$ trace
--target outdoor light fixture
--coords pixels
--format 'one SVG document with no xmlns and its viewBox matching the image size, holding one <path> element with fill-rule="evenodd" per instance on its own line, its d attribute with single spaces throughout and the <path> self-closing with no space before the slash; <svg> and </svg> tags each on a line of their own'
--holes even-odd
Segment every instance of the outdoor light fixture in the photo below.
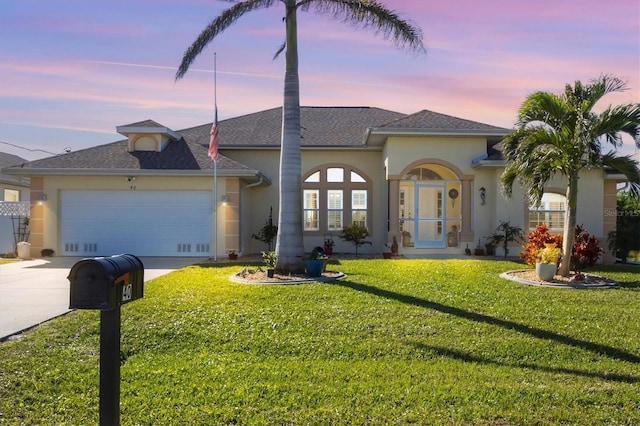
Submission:
<svg viewBox="0 0 640 426">
<path fill-rule="evenodd" d="M 222 195 L 221 200 L 223 205 L 227 205 L 228 199 L 227 195 Z"/>
<path fill-rule="evenodd" d="M 41 194 L 37 199 L 39 205 L 43 204 L 43 202 L 47 201 L 47 197 L 46 194 Z"/>
</svg>

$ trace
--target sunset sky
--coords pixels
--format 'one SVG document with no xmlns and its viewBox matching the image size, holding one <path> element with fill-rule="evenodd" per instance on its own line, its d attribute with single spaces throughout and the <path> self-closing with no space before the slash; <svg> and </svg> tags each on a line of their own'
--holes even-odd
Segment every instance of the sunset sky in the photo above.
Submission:
<svg viewBox="0 0 640 426">
<path fill-rule="evenodd" d="M 114 127 L 150 118 L 175 130 L 212 122 L 214 101 L 213 56 L 217 55 L 217 100 L 220 120 L 282 105 L 284 55 L 273 61 L 272 57 L 284 39 L 283 5 L 277 1 L 271 9 L 248 13 L 212 43 L 182 80 L 174 82 L 174 74 L 184 51 L 210 21 L 230 4 L 224 1 L 205 0 L 1 0 L 0 5 L 0 150 L 31 160 L 122 139 Z M 528 94 L 540 90 L 558 93 L 575 80 L 588 81 L 602 74 L 612 74 L 628 81 L 629 91 L 604 98 L 605 104 L 640 103 L 640 2 L 636 0 L 548 0 L 528 1 L 506 0 L 385 0 L 385 5 L 422 28 L 427 53 L 416 55 L 400 49 L 366 29 L 359 29 L 312 12 L 299 14 L 301 104 L 309 106 L 374 106 L 407 114 L 425 109 L 507 128 L 514 125 L 519 106 Z M 623 152 L 638 156 L 631 139 Z"/>
</svg>

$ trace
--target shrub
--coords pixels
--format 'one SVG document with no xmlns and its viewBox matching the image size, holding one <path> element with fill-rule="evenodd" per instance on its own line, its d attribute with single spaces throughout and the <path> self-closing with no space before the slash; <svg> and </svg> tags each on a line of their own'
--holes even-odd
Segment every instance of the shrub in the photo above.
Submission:
<svg viewBox="0 0 640 426">
<path fill-rule="evenodd" d="M 571 268 L 577 272 L 584 270 L 587 267 L 592 267 L 598 260 L 603 252 L 602 248 L 600 247 L 599 240 L 595 237 L 590 235 L 581 225 L 577 225 L 575 231 L 575 239 L 572 252 L 571 263 Z"/>
<path fill-rule="evenodd" d="M 538 254 L 541 250 L 545 248 L 545 244 L 555 243 L 557 247 L 562 247 L 562 243 L 563 239 L 561 234 L 550 234 L 547 226 L 543 223 L 536 228 L 533 232 L 529 233 L 524 249 L 519 255 L 520 258 L 524 260 L 527 265 L 534 266 L 537 262 L 539 257 Z"/>
<path fill-rule="evenodd" d="M 345 227 L 344 227 L 339 237 L 345 240 L 345 241 L 353 243 L 355 245 L 355 249 L 356 257 L 358 254 L 358 249 L 361 245 L 368 244 L 372 244 L 364 239 L 369 235 L 367 228 L 357 223 L 353 223 Z"/>
</svg>

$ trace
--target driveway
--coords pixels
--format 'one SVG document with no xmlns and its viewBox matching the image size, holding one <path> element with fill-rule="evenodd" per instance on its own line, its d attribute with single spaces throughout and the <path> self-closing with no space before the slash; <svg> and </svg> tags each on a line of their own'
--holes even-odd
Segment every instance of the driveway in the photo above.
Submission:
<svg viewBox="0 0 640 426">
<path fill-rule="evenodd" d="M 63 314 L 69 312 L 70 283 L 67 277 L 73 265 L 81 259 L 73 257 L 55 257 L 53 258 L 18 261 L 6 264 L 0 265 L 0 341 L 12 335 Z M 192 264 L 204 262 L 206 258 L 175 258 L 141 258 L 144 268 L 144 276 L 145 282 L 186 266 Z"/>
</svg>

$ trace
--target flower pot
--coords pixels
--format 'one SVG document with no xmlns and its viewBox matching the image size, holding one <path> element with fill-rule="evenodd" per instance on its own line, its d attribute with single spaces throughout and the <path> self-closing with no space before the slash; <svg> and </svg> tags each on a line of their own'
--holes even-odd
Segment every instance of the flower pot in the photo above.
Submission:
<svg viewBox="0 0 640 426">
<path fill-rule="evenodd" d="M 30 251 L 31 249 L 31 243 L 22 241 L 17 243 L 17 254 L 18 258 L 25 260 L 26 259 L 31 259 Z"/>
<path fill-rule="evenodd" d="M 325 254 L 330 255 L 331 255 L 333 250 L 332 246 L 324 246 L 324 250 Z"/>
<path fill-rule="evenodd" d="M 313 259 L 309 260 L 305 260 L 304 262 L 308 277 L 317 277 L 321 276 L 323 271 L 324 263 L 322 259 Z"/>
<path fill-rule="evenodd" d="M 383 258 L 386 259 L 391 259 L 393 255 L 393 253 L 389 252 L 383 252 L 382 255 L 383 253 Z"/>
<path fill-rule="evenodd" d="M 230 260 L 237 260 L 238 256 L 237 254 L 230 254 L 228 255 L 229 259 Z"/>
<path fill-rule="evenodd" d="M 274 276 L 274 274 L 275 270 L 270 268 L 271 269 L 267 269 L 267 277 L 269 278 L 273 278 Z"/>
<path fill-rule="evenodd" d="M 552 281 L 557 270 L 557 265 L 553 263 L 536 263 L 536 273 L 539 279 L 546 281 Z"/>
</svg>

